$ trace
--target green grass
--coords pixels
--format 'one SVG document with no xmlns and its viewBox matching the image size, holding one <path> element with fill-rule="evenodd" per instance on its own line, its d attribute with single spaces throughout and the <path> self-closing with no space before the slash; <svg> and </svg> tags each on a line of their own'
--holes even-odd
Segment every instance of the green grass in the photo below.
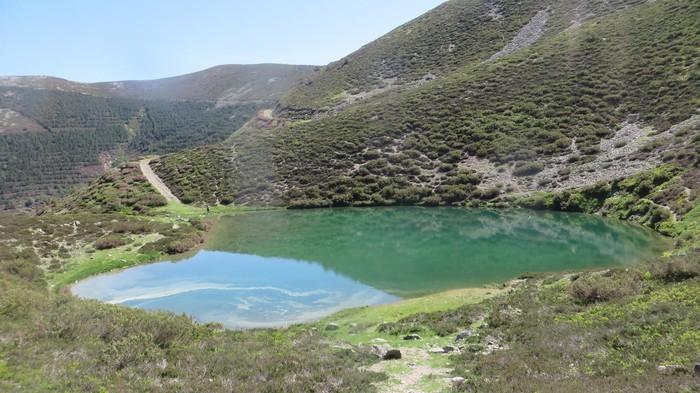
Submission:
<svg viewBox="0 0 700 393">
<path fill-rule="evenodd" d="M 148 243 L 154 242 L 163 237 L 158 233 L 145 235 L 134 236 L 127 245 L 112 249 L 95 251 L 91 253 L 87 253 L 82 249 L 77 256 L 71 258 L 71 262 L 65 266 L 61 272 L 48 276 L 49 287 L 57 290 L 75 283 L 83 279 L 96 275 L 141 264 L 155 261 L 163 256 L 162 254 L 154 251 L 143 253 L 136 251 L 141 247 Z"/>
<path fill-rule="evenodd" d="M 336 101 L 346 91 L 352 94 L 377 87 L 380 78 L 397 76 L 407 82 L 432 71 L 441 78 L 409 91 L 395 91 L 369 99 L 328 116 L 289 123 L 277 129 L 244 128 L 222 144 L 162 157 L 153 167 L 183 201 L 207 203 L 211 208 L 177 204 L 147 206 L 155 191 L 137 178 L 111 177 L 79 194 L 62 215 L 49 212 L 40 217 L 2 216 L 0 241 L 0 391 L 127 391 L 372 392 L 379 382 L 390 389 L 391 378 L 408 370 L 408 361 L 387 364 L 388 377 L 364 371 L 375 361 L 366 348 L 378 338 L 393 346 L 420 350 L 454 343 L 455 332 L 469 327 L 474 333 L 453 356 L 430 356 L 422 364 L 453 368 L 452 374 L 468 378 L 463 391 L 649 392 L 697 390 L 687 374 L 660 374 L 656 365 L 679 364 L 688 368 L 700 355 L 699 257 L 698 154 L 694 129 L 673 136 L 662 158 L 670 163 L 632 177 L 564 193 L 535 195 L 522 206 L 601 213 L 644 224 L 674 237 L 677 256 L 623 269 L 529 278 L 511 289 L 465 289 L 382 306 L 346 310 L 316 323 L 287 329 L 231 332 L 214 325 L 197 325 L 185 317 L 106 305 L 47 290 L 48 283 L 58 289 L 86 276 L 147 261 L 198 246 L 207 224 L 201 218 L 245 211 L 244 205 L 295 204 L 302 206 L 409 204 L 490 204 L 494 193 L 478 189 L 483 179 L 457 164 L 468 154 L 499 164 L 516 163 L 524 175 L 541 168 L 526 163 L 566 152 L 575 136 L 586 161 L 597 155 L 596 144 L 631 113 L 640 113 L 640 122 L 661 131 L 693 114 L 698 105 L 698 2 L 687 1 L 585 1 L 584 10 L 602 16 L 564 34 L 578 1 L 555 2 L 547 35 L 533 47 L 487 65 L 480 62 L 498 49 L 538 10 L 551 2 L 499 2 L 505 15 L 500 23 L 483 19 L 487 2 L 455 0 L 326 70 L 312 82 L 292 93 L 285 103 L 288 115 L 304 117 Z M 96 240 L 112 235 L 130 239 L 129 245 L 89 253 Z M 453 39 L 474 45 L 456 47 L 453 55 L 423 57 Z M 143 138 L 134 140 L 133 149 L 169 150 L 168 137 L 151 146 Z M 442 382 L 425 377 L 416 388 L 439 392 Z M 402 341 L 405 332 L 419 332 L 424 340 Z M 489 341 L 496 341 L 508 349 L 488 352 Z M 59 151 L 78 140 L 58 141 Z M 340 325 L 337 331 L 324 330 L 330 322 Z M 115 143 L 125 143 L 122 134 L 114 132 Z M 646 154 L 661 154 L 651 145 Z"/>
<path fill-rule="evenodd" d="M 636 0 L 578 3 L 574 1 L 514 1 L 508 0 L 495 3 L 471 0 L 452 0 L 400 27 L 342 59 L 329 65 L 304 84 L 291 91 L 281 102 L 287 115 L 306 116 L 317 111 L 323 111 L 342 101 L 348 94 L 355 94 L 386 86 L 386 79 L 395 78 L 397 84 L 406 84 L 419 80 L 428 74 L 443 77 L 468 64 L 477 64 L 486 60 L 509 42 L 517 33 L 537 12 L 550 7 L 550 15 L 545 35 L 555 35 L 567 28 L 578 13 L 601 16 L 641 2 Z"/>
<path fill-rule="evenodd" d="M 268 210 L 270 208 L 251 207 L 236 205 L 213 205 L 208 207 L 190 205 L 174 202 L 169 202 L 166 206 L 155 208 L 151 213 L 156 219 L 162 216 L 170 219 L 175 218 L 181 218 L 188 219 L 214 217 L 249 211 Z"/>
<path fill-rule="evenodd" d="M 691 250 L 696 250 L 700 249 L 700 203 L 694 209 L 687 213 L 683 219 L 672 226 L 668 231 L 674 234 L 678 241 L 677 253 L 682 253 Z"/>
<path fill-rule="evenodd" d="M 502 289 L 492 288 L 467 288 L 458 290 L 449 291 L 418 298 L 404 300 L 391 304 L 350 309 L 341 311 L 324 319 L 315 325 L 326 334 L 326 336 L 356 345 L 366 345 L 371 344 L 373 339 L 380 338 L 386 340 L 392 344 L 406 346 L 423 346 L 430 343 L 436 346 L 449 344 L 449 338 L 435 337 L 435 333 L 427 330 L 420 332 L 428 334 L 429 341 L 403 341 L 399 336 L 383 333 L 377 330 L 378 326 L 384 323 L 399 321 L 403 318 L 419 313 L 435 312 L 444 311 L 457 308 L 466 304 L 475 304 L 500 293 Z M 333 331 L 324 331 L 327 323 L 336 323 L 340 329 Z"/>
</svg>

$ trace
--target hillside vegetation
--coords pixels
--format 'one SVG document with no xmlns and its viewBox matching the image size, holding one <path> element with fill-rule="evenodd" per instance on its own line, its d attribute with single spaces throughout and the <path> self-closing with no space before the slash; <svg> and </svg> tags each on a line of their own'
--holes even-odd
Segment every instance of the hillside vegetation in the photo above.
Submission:
<svg viewBox="0 0 700 393">
<path fill-rule="evenodd" d="M 26 208 L 48 195 L 59 195 L 130 158 L 143 154 L 161 154 L 223 141 L 248 120 L 263 106 L 273 106 L 278 98 L 305 76 L 313 73 L 314 67 L 265 64 L 241 66 L 233 65 L 221 66 L 187 75 L 151 81 L 132 81 L 86 84 L 48 77 L 0 77 L 0 208 Z"/>
<path fill-rule="evenodd" d="M 697 164 L 700 117 L 696 116 L 700 94 L 700 58 L 695 50 L 700 44 L 699 5 L 691 1 L 658 1 L 649 3 L 610 3 L 603 16 L 592 17 L 561 31 L 563 16 L 553 19 L 542 38 L 532 46 L 486 63 L 489 58 L 462 56 L 466 64 L 441 77 L 410 89 L 387 91 L 330 113 L 301 120 L 282 119 L 268 127 L 253 122 L 229 139 L 227 146 L 210 148 L 210 156 L 200 150 L 163 157 L 157 170 L 170 186 L 185 195 L 195 188 L 204 200 L 318 206 L 495 203 L 510 195 L 541 190 L 559 190 L 633 175 L 679 157 L 684 163 Z M 396 38 L 401 30 L 443 29 L 437 22 L 454 17 L 454 9 L 483 2 L 452 1 L 368 46 L 355 55 L 363 55 L 377 45 L 390 54 L 400 46 L 421 41 Z M 231 163 L 224 172 L 231 178 L 215 190 L 194 173 L 180 176 L 190 165 L 200 166 L 202 175 L 222 162 Z M 498 3 L 503 15 L 518 15 L 522 27 L 542 5 L 538 2 Z M 552 3 L 547 12 L 553 15 L 571 15 L 569 1 Z M 346 72 L 329 67 L 322 72 L 340 81 Z M 430 64 L 448 56 L 438 51 Z M 515 29 L 501 31 L 505 37 L 513 37 Z M 599 2 L 583 2 L 591 9 L 599 6 Z M 289 95 L 302 94 L 308 87 L 302 87 Z M 254 188 L 246 179 L 257 178 Z M 483 8 L 471 14 L 484 16 Z M 458 26 L 469 31 L 470 23 Z M 424 34 L 428 40 L 437 34 Z"/>
<path fill-rule="evenodd" d="M 535 25 L 525 36 L 532 36 L 535 40 L 541 36 L 552 36 L 595 16 L 600 16 L 642 3 L 642 0 L 586 1 L 558 0 L 528 0 L 524 1 L 504 0 L 485 1 L 477 0 L 451 0 L 415 20 L 404 25 L 346 57 L 325 67 L 322 72 L 309 78 L 302 86 L 290 92 L 282 102 L 283 110 L 291 114 L 301 115 L 327 110 L 341 103 L 358 99 L 398 87 L 414 87 L 430 80 L 446 76 L 468 64 L 476 65 L 490 59 L 513 40 L 521 29 L 537 18 L 546 19 L 546 27 L 541 31 Z M 516 44 L 514 48 L 526 47 L 527 38 Z"/>
<path fill-rule="evenodd" d="M 221 142 L 250 118 L 259 107 L 251 103 L 216 108 L 214 104 L 203 102 L 148 101 L 98 97 L 75 93 L 18 88 L 0 88 L 0 107 L 9 108 L 37 122 L 45 130 L 36 132 L 0 133 L 0 204 L 17 207 L 18 203 L 32 203 L 34 198 L 49 195 L 60 195 L 131 156 L 149 153 L 165 153 L 202 145 Z"/>
</svg>

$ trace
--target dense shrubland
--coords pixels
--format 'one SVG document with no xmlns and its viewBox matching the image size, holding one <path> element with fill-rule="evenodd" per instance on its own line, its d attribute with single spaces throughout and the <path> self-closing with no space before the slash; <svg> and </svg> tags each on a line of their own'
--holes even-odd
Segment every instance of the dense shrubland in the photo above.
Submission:
<svg viewBox="0 0 700 393">
<path fill-rule="evenodd" d="M 643 2 L 639 0 L 590 1 L 583 2 L 570 0 L 522 1 L 503 0 L 499 1 L 453 0 L 445 3 L 434 10 L 402 26 L 344 58 L 325 67 L 322 72 L 309 78 L 305 83 L 290 92 L 282 101 L 282 109 L 287 115 L 302 116 L 329 109 L 349 96 L 397 85 L 405 85 L 432 78 L 446 76 L 468 64 L 477 64 L 488 59 L 508 43 L 516 34 L 540 10 L 550 10 L 545 35 L 554 35 L 569 27 L 573 20 L 581 20 L 614 12 L 622 8 L 636 5 Z"/>
<path fill-rule="evenodd" d="M 638 5 L 589 20 L 574 30 L 548 35 L 532 47 L 490 63 L 468 64 L 438 79 L 411 90 L 391 92 L 365 100 L 330 115 L 285 123 L 274 130 L 259 129 L 261 137 L 235 140 L 235 151 L 214 149 L 209 167 L 230 159 L 228 188 L 205 188 L 200 192 L 208 201 L 215 192 L 236 202 L 289 204 L 301 207 L 400 204 L 461 204 L 479 200 L 494 202 L 498 196 L 514 193 L 504 185 L 481 186 L 478 181 L 464 181 L 464 176 L 471 177 L 469 159 L 487 160 L 496 170 L 527 179 L 546 168 L 546 159 L 563 156 L 566 160 L 559 176 L 565 177 L 567 168 L 594 161 L 601 155 L 600 143 L 603 138 L 611 138 L 626 120 L 655 130 L 657 134 L 692 116 L 698 105 L 698 58 L 694 53 L 700 34 L 696 21 L 700 9 L 695 1 L 660 1 Z M 635 160 L 648 160 L 663 155 L 666 161 L 697 162 L 697 150 L 691 142 L 681 149 L 668 148 L 663 137 L 642 148 Z M 158 171 L 175 190 L 188 188 L 168 165 L 203 160 L 202 151 L 184 152 L 165 157 Z M 187 177 L 190 184 L 203 184 L 193 173 Z M 697 130 L 688 130 L 685 138 L 697 138 Z M 257 179 L 254 186 L 245 180 L 252 176 Z M 205 169 L 208 164 L 196 164 Z"/>
<path fill-rule="evenodd" d="M 167 202 L 165 198 L 156 192 L 142 173 L 137 163 L 127 163 L 115 170 L 109 172 L 87 186 L 78 189 L 65 198 L 52 202 L 49 208 L 53 211 L 59 211 L 63 209 L 73 212 L 114 213 L 143 213 L 154 207 L 165 206 Z"/>
<path fill-rule="evenodd" d="M 34 120 L 46 129 L 42 132 L 0 134 L 0 202 L 7 208 L 23 208 L 22 204 L 50 195 L 62 195 L 75 186 L 85 182 L 111 166 L 127 160 L 135 154 L 171 152 L 191 147 L 221 142 L 248 120 L 256 111 L 259 104 L 245 104 L 216 108 L 212 103 L 196 102 L 143 101 L 126 99 L 97 97 L 83 94 L 55 91 L 0 87 L 0 107 L 12 109 Z"/>
</svg>

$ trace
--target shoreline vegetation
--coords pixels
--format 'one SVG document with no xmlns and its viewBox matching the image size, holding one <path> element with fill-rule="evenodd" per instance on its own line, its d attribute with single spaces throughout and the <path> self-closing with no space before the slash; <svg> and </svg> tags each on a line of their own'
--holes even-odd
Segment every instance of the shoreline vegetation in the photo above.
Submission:
<svg viewBox="0 0 700 393">
<path fill-rule="evenodd" d="M 194 250 L 202 245 L 213 218 L 257 210 L 249 207 L 221 206 L 201 207 L 170 203 L 135 212 L 126 203 L 112 213 L 103 207 L 116 197 L 100 195 L 113 189 L 100 180 L 71 204 L 92 205 L 91 213 L 75 214 L 60 202 L 39 217 L 15 216 L 2 222 L 3 246 L 10 234 L 20 237 L 24 232 L 34 239 L 32 247 L 21 247 L 22 239 L 14 239 L 15 247 L 0 247 L 3 272 L 0 331 L 7 339 L 0 344 L 0 386 L 31 391 L 91 390 L 114 391 L 171 384 L 174 392 L 188 383 L 214 391 L 224 389 L 231 375 L 248 391 L 313 391 L 341 379 L 334 391 L 392 391 L 409 387 L 427 392 L 462 391 L 503 391 L 511 382 L 531 374 L 534 365 L 542 377 L 529 380 L 528 385 L 541 390 L 580 391 L 594 381 L 604 390 L 633 386 L 647 392 L 669 384 L 692 387 L 691 367 L 700 353 L 700 337 L 692 327 L 700 323 L 699 296 L 700 264 L 697 253 L 700 206 L 687 207 L 684 214 L 657 214 L 663 196 L 690 171 L 661 167 L 607 187 L 568 191 L 561 194 L 534 194 L 513 206 L 550 209 L 575 201 L 592 210 L 604 206 L 604 214 L 648 226 L 673 238 L 673 251 L 655 261 L 602 271 L 525 274 L 507 283 L 481 288 L 466 288 L 379 306 L 345 310 L 316 322 L 269 330 L 228 331 L 215 324 L 196 324 L 184 316 L 148 312 L 78 299 L 67 293 L 65 285 L 88 276 Z M 41 365 L 56 364 L 49 353 L 37 356 L 27 339 L 66 355 L 80 349 L 85 356 L 61 365 L 56 378 L 48 379 Z M 210 382 L 193 381 L 196 362 L 220 362 L 224 347 L 231 366 L 209 370 Z M 390 348 L 399 350 L 404 357 L 394 362 L 380 360 Z M 613 209 L 619 199 L 627 200 L 622 206 L 638 214 Z M 584 383 L 565 383 L 573 372 Z M 298 379 L 292 384 L 279 384 L 291 375 Z M 282 364 L 262 371 L 259 364 Z M 129 180 L 110 178 L 114 184 Z M 128 375 L 140 375 L 136 382 Z M 660 339 L 665 345 L 651 344 Z M 262 379 L 243 376 L 244 372 Z"/>
</svg>

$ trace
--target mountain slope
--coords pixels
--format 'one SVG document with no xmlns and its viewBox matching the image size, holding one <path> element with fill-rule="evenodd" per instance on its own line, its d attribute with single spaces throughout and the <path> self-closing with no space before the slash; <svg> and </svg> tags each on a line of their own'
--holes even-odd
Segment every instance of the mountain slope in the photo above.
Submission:
<svg viewBox="0 0 700 393">
<path fill-rule="evenodd" d="M 7 202 L 7 207 L 18 207 L 17 202 L 29 201 L 47 195 L 59 195 L 131 157 L 143 154 L 172 152 L 201 145 L 221 142 L 250 118 L 258 108 L 258 104 L 248 103 L 217 108 L 214 103 L 174 101 L 143 101 L 98 97 L 75 93 L 15 88 L 0 88 L 0 106 L 23 114 L 42 127 L 40 132 L 0 133 L 0 204 Z"/>
<path fill-rule="evenodd" d="M 700 118 L 695 115 L 700 103 L 700 60 L 696 48 L 700 46 L 700 6 L 696 1 L 667 1 L 639 4 L 613 3 L 619 8 L 558 32 L 552 30 L 528 47 L 488 61 L 471 62 L 449 74 L 411 89 L 389 90 L 333 112 L 301 121 L 278 119 L 271 130 L 257 125 L 258 131 L 238 132 L 229 141 L 236 149 L 209 147 L 211 160 L 230 162 L 228 188 L 209 189 L 190 175 L 184 186 L 177 166 L 186 163 L 201 167 L 206 177 L 206 154 L 199 150 L 194 160 L 185 152 L 163 158 L 157 170 L 173 189 L 187 190 L 193 183 L 206 201 L 227 200 L 250 203 L 296 204 L 301 206 L 368 205 L 406 203 L 441 204 L 494 203 L 512 195 L 540 190 L 559 190 L 632 175 L 660 164 L 663 158 L 683 157 L 683 161 L 696 166 Z M 570 14 L 571 1 L 551 2 L 548 14 Z M 597 1 L 580 2 L 581 10 L 598 7 Z M 531 11 L 520 20 L 531 27 Z M 447 4 L 468 4 L 474 2 L 456 1 Z M 254 187 L 249 179 L 260 179 Z M 490 59 L 499 49 L 484 58 Z"/>
<path fill-rule="evenodd" d="M 0 77 L 0 207 L 18 207 L 18 203 L 30 205 L 37 198 L 48 195 L 58 195 L 104 171 L 112 165 L 141 154 L 166 153 L 223 141 L 255 114 L 263 106 L 273 106 L 282 93 L 298 83 L 298 79 L 314 70 L 309 66 L 265 65 L 235 66 L 216 67 L 192 74 L 158 80 L 83 84 L 50 77 Z"/>
<path fill-rule="evenodd" d="M 298 116 L 331 109 L 337 106 L 355 102 L 389 90 L 415 87 L 433 79 L 443 77 L 466 65 L 486 62 L 534 43 L 540 38 L 555 35 L 566 29 L 575 28 L 585 20 L 644 2 L 640 0 L 585 1 L 577 0 L 528 0 L 524 1 L 508 0 L 451 0 L 415 20 L 404 25 L 346 57 L 325 67 L 322 72 L 311 77 L 300 87 L 290 92 L 282 101 L 283 114 Z"/>
</svg>

